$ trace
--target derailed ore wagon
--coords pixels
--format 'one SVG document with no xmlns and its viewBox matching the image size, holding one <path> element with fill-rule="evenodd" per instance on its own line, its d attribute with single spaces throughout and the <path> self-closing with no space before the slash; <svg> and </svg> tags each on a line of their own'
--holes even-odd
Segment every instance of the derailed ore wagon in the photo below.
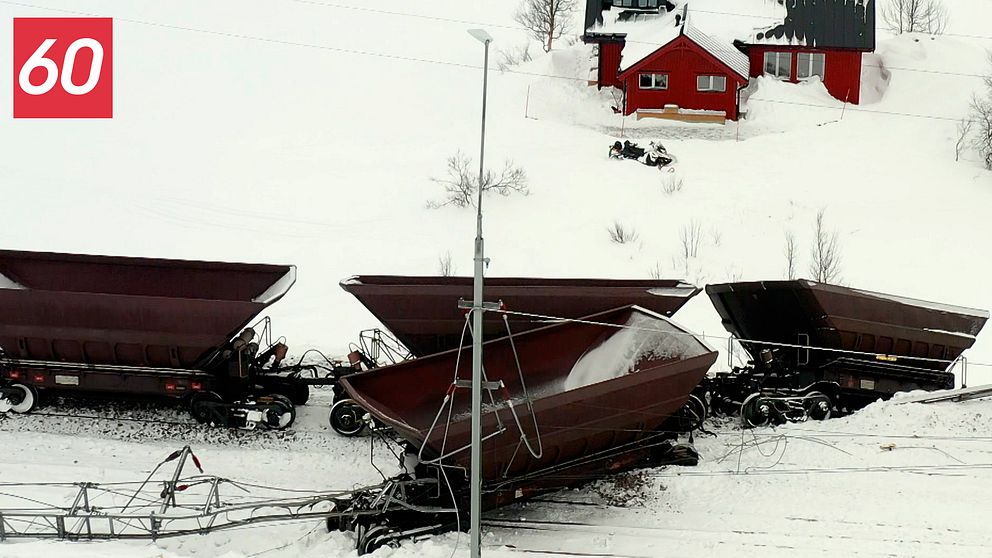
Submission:
<svg viewBox="0 0 992 558">
<path fill-rule="evenodd" d="M 364 343 L 367 332 L 363 332 L 363 346 L 351 355 L 355 369 L 370 369 L 412 357 L 420 357 L 458 348 L 472 338 L 467 326 L 468 313 L 458 307 L 458 301 L 472 298 L 473 277 L 432 276 L 356 275 L 340 282 L 341 288 L 354 296 L 380 321 L 406 350 L 392 351 L 401 358 L 375 358 L 389 342 L 380 339 L 381 332 L 373 329 L 372 343 Z M 659 279 L 611 279 L 486 277 L 486 295 L 512 312 L 487 312 L 483 319 L 483 340 L 490 340 L 540 327 L 562 318 L 573 319 L 629 305 L 636 305 L 669 318 L 702 289 L 679 280 Z M 353 436 L 368 432 L 362 417 L 367 413 L 344 393 L 343 387 L 337 384 L 334 388 L 335 400 L 328 420 L 338 434 Z M 339 377 L 353 371 L 339 366 L 335 375 Z"/>
<path fill-rule="evenodd" d="M 293 403 L 305 403 L 308 392 L 306 385 L 275 373 L 287 349 L 281 342 L 260 348 L 251 324 L 258 314 L 283 296 L 294 283 L 296 272 L 293 266 L 188 261 L 16 251 L 0 251 L 0 405 L 13 412 L 28 412 L 37 404 L 39 392 L 81 392 L 127 396 L 160 396 L 187 400 L 194 417 L 203 422 L 244 427 L 260 424 L 277 428 L 287 427 L 294 417 Z"/>
<path fill-rule="evenodd" d="M 706 393 L 711 406 L 726 413 L 740 411 L 745 425 L 757 426 L 771 422 L 828 418 L 832 413 L 856 410 L 880 398 L 887 399 L 898 391 L 952 389 L 956 380 L 952 368 L 965 350 L 971 347 L 990 314 L 985 311 L 803 280 L 786 281 L 744 282 L 710 285 L 705 289 L 727 329 L 739 342 L 750 357 L 748 364 L 705 381 L 698 390 Z"/>
<path fill-rule="evenodd" d="M 675 433 L 666 427 L 717 358 L 717 353 L 696 336 L 659 314 L 632 305 L 574 321 L 562 322 L 486 342 L 483 353 L 485 380 L 482 451 L 484 508 L 488 509 L 637 467 L 669 463 L 695 463 L 692 448 L 671 443 Z M 342 378 L 342 388 L 374 417 L 391 428 L 405 443 L 404 474 L 391 480 L 378 489 L 338 501 L 328 528 L 356 531 L 360 554 L 397 540 L 467 526 L 471 399 L 467 390 L 471 364 L 468 352 L 457 349 Z"/>
</svg>

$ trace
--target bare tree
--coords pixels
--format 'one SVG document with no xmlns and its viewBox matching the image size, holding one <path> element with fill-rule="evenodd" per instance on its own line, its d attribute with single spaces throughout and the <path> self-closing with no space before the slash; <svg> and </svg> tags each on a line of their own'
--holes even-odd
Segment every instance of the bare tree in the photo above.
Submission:
<svg viewBox="0 0 992 558">
<path fill-rule="evenodd" d="M 619 244 L 623 244 L 636 241 L 639 236 L 637 232 L 634 228 L 626 226 L 621 221 L 616 220 L 611 227 L 607 228 L 612 242 Z"/>
<path fill-rule="evenodd" d="M 840 262 L 841 258 L 837 231 L 827 231 L 825 220 L 825 209 L 820 209 L 817 214 L 814 232 L 814 239 L 809 270 L 812 278 L 818 282 L 829 283 L 838 283 L 840 279 Z"/>
<path fill-rule="evenodd" d="M 702 234 L 702 229 L 701 225 L 697 220 L 693 219 L 689 223 L 682 226 L 679 236 L 682 248 L 682 256 L 687 260 L 691 257 L 697 257 Z"/>
<path fill-rule="evenodd" d="M 441 276 L 446 277 L 453 276 L 456 272 L 456 270 L 452 260 L 451 252 L 447 252 L 438 258 L 438 271 Z"/>
<path fill-rule="evenodd" d="M 795 236 L 792 231 L 787 231 L 785 234 L 785 248 L 784 252 L 787 264 L 786 273 L 788 279 L 793 280 L 797 278 L 796 265 L 796 252 L 797 250 Z"/>
<path fill-rule="evenodd" d="M 992 170 L 992 90 L 984 96 L 974 95 L 971 105 L 971 117 L 977 127 L 972 142 L 974 147 L 980 156 L 986 169 Z"/>
<path fill-rule="evenodd" d="M 992 52 L 989 56 L 990 73 L 984 79 L 985 91 L 974 95 L 971 103 L 969 119 L 975 128 L 971 143 L 980 156 L 986 169 L 992 170 Z"/>
<path fill-rule="evenodd" d="M 426 205 L 430 208 L 438 208 L 449 205 L 460 207 L 474 206 L 478 190 L 478 169 L 473 167 L 473 161 L 459 150 L 447 160 L 447 176 L 443 178 L 431 177 L 432 181 L 444 186 L 445 192 L 443 199 L 439 201 L 429 201 Z M 503 196 L 509 196 L 513 194 L 529 195 L 526 172 L 508 160 L 498 175 L 487 169 L 483 176 L 482 192 L 493 192 Z"/>
<path fill-rule="evenodd" d="M 949 14 L 941 0 L 889 0 L 880 9 L 880 16 L 883 23 L 890 31 L 900 34 L 904 33 L 923 32 L 935 35 L 943 34 L 949 22 Z"/>
<path fill-rule="evenodd" d="M 571 25 L 572 17 L 576 7 L 576 0 L 524 0 L 513 19 L 529 31 L 534 38 L 542 43 L 542 47 L 545 52 L 549 52 L 552 48 L 554 40 L 561 38 Z"/>
<path fill-rule="evenodd" d="M 968 118 L 962 118 L 957 125 L 958 138 L 955 147 L 955 161 L 959 161 L 961 153 L 966 145 L 968 144 L 975 121 L 975 120 Z"/>
</svg>

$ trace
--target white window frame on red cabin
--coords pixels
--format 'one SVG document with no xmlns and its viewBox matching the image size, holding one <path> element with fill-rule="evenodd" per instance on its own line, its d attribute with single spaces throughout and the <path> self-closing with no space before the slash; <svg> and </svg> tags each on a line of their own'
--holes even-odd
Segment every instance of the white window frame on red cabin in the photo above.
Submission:
<svg viewBox="0 0 992 558">
<path fill-rule="evenodd" d="M 720 75 L 697 75 L 697 92 L 725 92 L 726 88 L 727 80 L 726 76 Z M 719 82 L 719 88 L 717 86 Z"/>
<path fill-rule="evenodd" d="M 825 53 L 808 53 L 800 52 L 797 56 L 797 80 L 808 80 L 814 75 L 819 76 L 822 82 L 825 75 Z M 819 68 L 819 73 L 815 73 L 816 67 L 815 62 L 818 58 L 820 61 Z M 807 59 L 804 61 L 804 56 Z"/>
<path fill-rule="evenodd" d="M 782 80 L 790 80 L 792 77 L 792 52 L 769 51 L 764 53 L 763 62 L 763 73 L 767 74 Z M 787 74 L 783 75 L 778 71 L 782 69 L 781 61 L 783 57 L 787 60 L 786 69 Z M 768 72 L 770 58 L 774 57 L 774 62 L 775 72 Z"/>
<path fill-rule="evenodd" d="M 669 85 L 669 74 L 665 73 L 640 73 L 638 77 L 638 87 L 642 90 L 667 90 Z M 648 87 L 644 85 L 644 78 L 646 77 L 650 78 L 651 83 Z M 659 85 L 659 81 L 663 81 L 663 84 Z"/>
</svg>

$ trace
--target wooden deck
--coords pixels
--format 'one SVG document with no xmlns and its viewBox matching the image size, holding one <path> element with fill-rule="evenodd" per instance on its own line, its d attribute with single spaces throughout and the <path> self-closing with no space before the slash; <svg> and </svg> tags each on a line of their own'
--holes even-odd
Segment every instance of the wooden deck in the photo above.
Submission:
<svg viewBox="0 0 992 558">
<path fill-rule="evenodd" d="M 642 109 L 636 111 L 636 117 L 638 121 L 644 118 L 652 118 L 672 120 L 697 123 L 713 123 L 726 124 L 726 115 L 724 112 L 710 111 L 684 111 L 678 107 L 669 106 L 662 109 Z"/>
</svg>

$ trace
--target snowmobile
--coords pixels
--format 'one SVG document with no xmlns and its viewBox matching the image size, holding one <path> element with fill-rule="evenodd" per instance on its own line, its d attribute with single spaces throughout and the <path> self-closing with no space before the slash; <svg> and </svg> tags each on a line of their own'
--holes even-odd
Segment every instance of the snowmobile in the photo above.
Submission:
<svg viewBox="0 0 992 558">
<path fill-rule="evenodd" d="M 617 159 L 631 159 L 636 160 L 648 166 L 656 167 L 660 170 L 669 169 L 675 162 L 675 157 L 669 153 L 660 142 L 651 141 L 648 149 L 643 148 L 627 140 L 622 143 L 618 140 L 610 146 L 609 157 Z"/>
</svg>

